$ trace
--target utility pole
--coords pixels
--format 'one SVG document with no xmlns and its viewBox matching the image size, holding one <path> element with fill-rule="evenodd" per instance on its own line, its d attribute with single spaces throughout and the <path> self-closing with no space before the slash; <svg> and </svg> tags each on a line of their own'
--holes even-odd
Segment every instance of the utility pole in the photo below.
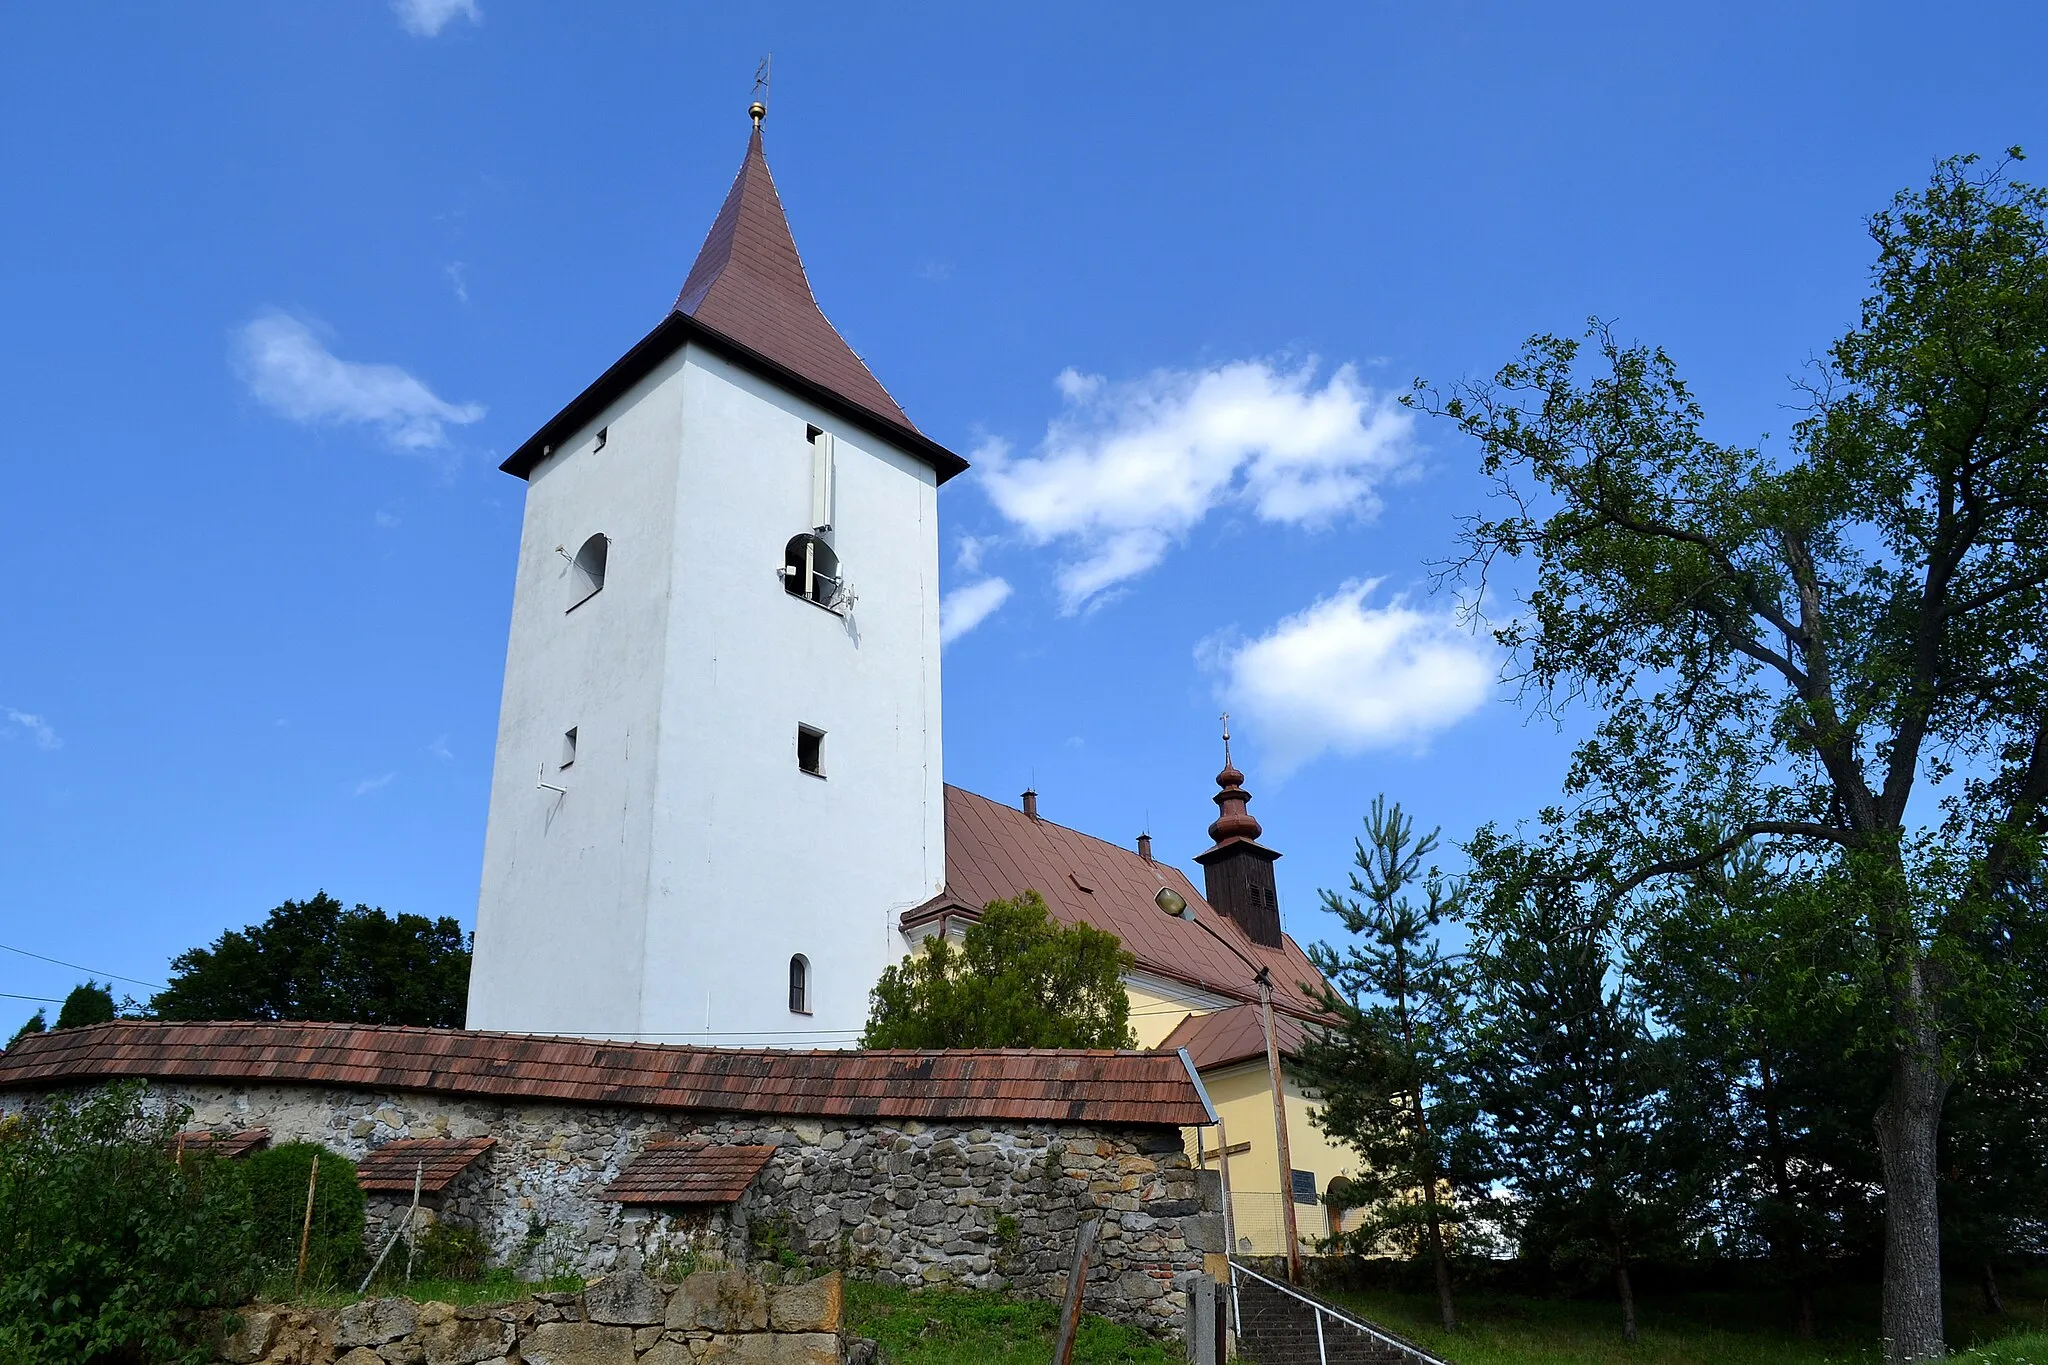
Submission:
<svg viewBox="0 0 2048 1365">
<path fill-rule="evenodd" d="M 1270 968 L 1260 967 L 1255 979 L 1260 988 L 1260 1000 L 1270 1086 L 1272 1091 L 1283 1227 L 1290 1283 L 1300 1283 L 1302 1269 L 1293 1191 L 1291 1157 L 1286 1116 L 1283 1078 L 1274 1032 L 1272 1006 L 1273 991 Z"/>
</svg>

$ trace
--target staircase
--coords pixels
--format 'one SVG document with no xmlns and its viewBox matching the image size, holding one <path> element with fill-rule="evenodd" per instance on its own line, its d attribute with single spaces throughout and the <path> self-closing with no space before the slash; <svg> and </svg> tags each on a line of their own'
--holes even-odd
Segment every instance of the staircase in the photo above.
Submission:
<svg viewBox="0 0 2048 1365">
<path fill-rule="evenodd" d="M 1237 1312 L 1237 1346 L 1239 1355 L 1258 1365 L 1450 1365 L 1440 1357 L 1307 1291 L 1266 1278 L 1232 1261 L 1231 1268 Z"/>
</svg>

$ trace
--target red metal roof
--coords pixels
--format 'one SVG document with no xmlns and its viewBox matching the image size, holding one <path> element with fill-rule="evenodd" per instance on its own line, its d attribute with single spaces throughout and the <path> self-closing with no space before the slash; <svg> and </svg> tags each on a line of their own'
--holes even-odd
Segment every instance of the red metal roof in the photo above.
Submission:
<svg viewBox="0 0 2048 1365">
<path fill-rule="evenodd" d="M 492 1137 L 460 1139 L 400 1139 L 382 1143 L 357 1163 L 357 1182 L 364 1191 L 411 1193 L 417 1173 L 422 1195 L 437 1195 L 445 1191 L 466 1169 L 496 1145 Z"/>
<path fill-rule="evenodd" d="M 242 1157 L 268 1143 L 270 1136 L 269 1130 L 259 1127 L 218 1133 L 207 1130 L 193 1130 L 180 1133 L 177 1140 L 178 1152 L 182 1155 L 208 1155 L 231 1159 Z"/>
<path fill-rule="evenodd" d="M 947 887 L 932 909 L 947 900 L 974 907 L 1036 889 L 1063 923 L 1086 923 L 1116 934 L 1144 970 L 1237 1000 L 1256 999 L 1254 976 L 1261 965 L 1272 969 L 1277 1009 L 1307 1016 L 1315 1008 L 1302 988 L 1320 994 L 1321 975 L 1290 937 L 1274 950 L 1255 944 L 1238 925 L 1212 908 L 1180 869 L 948 784 L 945 791 Z M 1171 887 L 1188 903 L 1193 919 L 1170 916 L 1153 899 L 1162 887 Z M 933 917 L 922 907 L 903 916 L 907 924 Z"/>
<path fill-rule="evenodd" d="M 1160 1050 L 1186 1049 L 1199 1072 L 1265 1057 L 1265 1038 L 1260 1009 L 1255 1005 L 1244 1004 L 1184 1019 L 1160 1045 Z M 1302 1020 L 1276 1010 L 1273 1017 L 1276 1048 L 1283 1057 L 1297 1055 L 1306 1038 L 1306 1025 Z"/>
<path fill-rule="evenodd" d="M 740 169 L 675 302 L 675 309 L 890 421 L 916 430 L 907 416 L 830 323 L 814 298 L 765 157 L 761 129 L 757 122 Z"/>
<path fill-rule="evenodd" d="M 1184 1125 L 1208 1122 L 1201 1097 L 1176 1054 L 1102 1050 L 801 1051 L 706 1048 L 471 1031 L 325 1023 L 121 1021 L 28 1037 L 0 1056 L 0 1089 L 42 1088 L 128 1077 L 188 1081 L 325 1085 L 664 1109 L 852 1119 L 982 1120 Z"/>
<path fill-rule="evenodd" d="M 777 1149 L 771 1145 L 709 1145 L 699 1142 L 655 1142 L 632 1161 L 606 1189 L 604 1198 L 625 1204 L 731 1203 L 739 1199 Z"/>
</svg>

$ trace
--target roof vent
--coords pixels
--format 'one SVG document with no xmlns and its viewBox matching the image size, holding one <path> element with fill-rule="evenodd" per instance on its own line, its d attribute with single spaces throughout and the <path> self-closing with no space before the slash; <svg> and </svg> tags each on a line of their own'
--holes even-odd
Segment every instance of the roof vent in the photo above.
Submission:
<svg viewBox="0 0 2048 1365">
<path fill-rule="evenodd" d="M 1137 851 L 1140 857 L 1148 863 L 1153 862 L 1152 845 L 1152 839 L 1149 833 L 1141 833 L 1137 839 Z"/>
<path fill-rule="evenodd" d="M 1021 798 L 1023 812 L 1031 819 L 1036 820 L 1040 818 L 1038 808 L 1036 790 L 1028 789 L 1022 793 Z"/>
</svg>

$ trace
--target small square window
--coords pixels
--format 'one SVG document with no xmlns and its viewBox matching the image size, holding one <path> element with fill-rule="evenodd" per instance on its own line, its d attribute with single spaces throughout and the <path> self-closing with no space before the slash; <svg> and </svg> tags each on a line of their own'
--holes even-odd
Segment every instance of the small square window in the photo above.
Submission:
<svg viewBox="0 0 2048 1365">
<path fill-rule="evenodd" d="M 593 448 L 594 452 L 605 448 L 608 440 L 608 427 L 600 429 L 596 436 Z"/>
<path fill-rule="evenodd" d="M 821 777 L 825 776 L 822 756 L 824 732 L 809 726 L 799 725 L 797 735 L 797 754 L 800 771 Z"/>
<path fill-rule="evenodd" d="M 1316 1177 L 1313 1172 L 1296 1169 L 1291 1171 L 1291 1192 L 1294 1203 L 1313 1204 L 1319 1202 Z"/>
<path fill-rule="evenodd" d="M 559 766 L 564 769 L 575 762 L 578 738 L 578 731 L 576 727 L 572 727 L 564 732 Z"/>
</svg>

